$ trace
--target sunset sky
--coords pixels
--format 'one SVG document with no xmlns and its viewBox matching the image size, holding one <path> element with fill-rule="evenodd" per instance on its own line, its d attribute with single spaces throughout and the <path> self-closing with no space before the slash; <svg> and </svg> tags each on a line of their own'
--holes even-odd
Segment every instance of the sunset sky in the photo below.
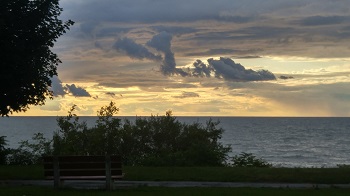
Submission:
<svg viewBox="0 0 350 196">
<path fill-rule="evenodd" d="M 48 100 L 45 106 L 32 107 L 25 113 L 14 114 L 29 116 L 66 115 L 68 110 L 74 104 L 78 105 L 78 115 L 96 115 L 96 110 L 113 100 L 121 110 L 118 115 L 125 116 L 165 114 L 166 110 L 172 110 L 175 116 L 350 116 L 350 1 L 336 0 L 203 0 L 61 0 L 60 4 L 63 9 L 61 20 L 75 20 L 75 26 L 58 40 L 53 50 L 63 62 L 58 68 L 58 77 L 52 78 L 55 96 L 53 100 Z"/>
</svg>

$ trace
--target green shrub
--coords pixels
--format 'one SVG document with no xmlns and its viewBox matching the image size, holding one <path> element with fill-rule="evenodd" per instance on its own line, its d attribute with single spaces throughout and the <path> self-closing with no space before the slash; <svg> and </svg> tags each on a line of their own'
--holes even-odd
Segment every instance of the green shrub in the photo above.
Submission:
<svg viewBox="0 0 350 196">
<path fill-rule="evenodd" d="M 171 111 L 166 112 L 166 116 L 153 116 L 146 118 L 137 117 L 134 123 L 126 119 L 122 122 L 120 119 L 113 117 L 119 110 L 112 101 L 108 106 L 104 106 L 98 112 L 98 118 L 93 128 L 87 128 L 85 123 L 80 123 L 78 118 L 74 113 L 74 105 L 70 110 L 67 117 L 59 117 L 58 122 L 60 130 L 54 134 L 53 144 L 54 150 L 54 154 L 91 155 L 118 154 L 122 156 L 125 165 L 160 166 L 220 166 L 226 163 L 227 158 L 231 148 L 228 146 L 224 146 L 218 141 L 223 133 L 223 129 L 217 128 L 218 122 L 208 121 L 205 126 L 198 123 L 188 124 L 181 123 L 172 115 Z"/>
<path fill-rule="evenodd" d="M 7 145 L 6 136 L 0 136 L 0 165 L 5 165 L 7 162 L 7 156 L 10 152 L 11 151 L 7 148 L 6 147 Z"/>
<path fill-rule="evenodd" d="M 271 164 L 264 160 L 260 158 L 258 158 L 251 153 L 247 153 L 243 152 L 238 155 L 234 156 L 232 159 L 232 166 L 235 167 L 272 167 L 272 164 Z"/>
<path fill-rule="evenodd" d="M 124 132 L 122 146 L 122 151 L 127 164 L 132 165 L 155 166 L 221 166 L 225 164 L 229 153 L 231 151 L 231 147 L 222 145 L 219 141 L 224 130 L 216 126 L 220 123 L 210 120 L 204 125 L 197 123 L 189 124 L 181 123 L 168 111 L 165 116 L 152 116 L 149 118 L 137 118 L 134 124 L 127 120 L 124 125 Z"/>
<path fill-rule="evenodd" d="M 87 127 L 86 122 L 80 122 L 78 116 L 74 114 L 75 106 L 71 108 L 66 117 L 58 117 L 57 122 L 59 127 L 59 131 L 55 132 L 53 138 L 53 154 L 58 155 L 91 155 L 120 154 L 121 132 L 121 120 L 112 116 L 117 113 L 119 109 L 115 105 L 112 101 L 108 106 L 104 106 L 98 112 L 98 118 L 94 127 L 90 128 Z"/>
<path fill-rule="evenodd" d="M 20 142 L 20 146 L 16 149 L 10 149 L 8 154 L 7 157 L 7 163 L 11 165 L 28 165 L 37 164 L 41 162 L 41 157 L 44 155 L 48 155 L 52 154 L 52 144 L 51 146 L 52 141 L 45 138 L 44 139 L 43 133 L 36 133 L 32 138 L 32 142 L 31 144 L 28 140 L 22 141 Z"/>
<path fill-rule="evenodd" d="M 28 165 L 38 163 L 43 155 L 53 154 L 54 155 L 113 155 L 117 154 L 122 156 L 124 165 L 157 166 L 221 166 L 226 165 L 228 154 L 231 150 L 231 147 L 222 145 L 219 141 L 224 130 L 222 128 L 218 128 L 219 122 L 214 122 L 210 120 L 204 125 L 199 123 L 187 124 L 179 122 L 174 116 L 173 118 L 171 111 L 166 112 L 166 116 L 153 116 L 146 118 L 137 117 L 134 123 L 126 119 L 123 121 L 112 116 L 120 110 L 115 105 L 112 101 L 108 106 L 104 106 L 98 111 L 96 123 L 94 127 L 88 128 L 85 122 L 80 122 L 78 116 L 74 114 L 75 106 L 70 109 L 66 117 L 60 117 L 56 120 L 60 130 L 54 132 L 53 140 L 48 140 L 44 138 L 42 133 L 36 134 L 33 138 L 33 143 L 26 141 L 21 141 L 19 149 L 13 149 L 8 157 L 10 164 L 17 164 Z"/>
<path fill-rule="evenodd" d="M 350 168 L 350 164 L 337 164 L 337 167 L 340 168 Z"/>
</svg>

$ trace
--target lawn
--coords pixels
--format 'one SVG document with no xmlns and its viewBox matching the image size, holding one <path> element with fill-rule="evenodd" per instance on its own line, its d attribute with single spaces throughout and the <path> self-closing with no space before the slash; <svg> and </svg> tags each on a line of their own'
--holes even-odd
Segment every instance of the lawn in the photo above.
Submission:
<svg viewBox="0 0 350 196">
<path fill-rule="evenodd" d="M 231 182 L 281 182 L 296 183 L 341 184 L 350 184 L 350 168 L 243 168 L 221 167 L 123 167 L 123 170 L 126 174 L 124 180 L 171 181 L 208 181 Z M 43 179 L 43 166 L 39 165 L 35 166 L 0 166 L 0 180 L 19 179 Z"/>
<path fill-rule="evenodd" d="M 126 175 L 125 180 L 170 181 L 210 181 L 233 182 L 276 182 L 303 183 L 350 184 L 350 168 L 241 168 L 219 167 L 122 167 Z M 190 188 L 141 187 L 137 188 L 124 188 L 109 192 L 101 190 L 78 190 L 68 189 L 58 190 L 48 187 L 25 186 L 21 187 L 0 186 L 0 195 L 49 195 L 53 196 L 58 195 L 105 195 L 183 195 L 249 195 L 259 196 L 262 195 L 301 195 L 310 196 L 315 195 L 319 196 L 326 195 L 350 195 L 350 189 L 337 189 L 333 188 L 325 189 L 297 189 L 265 188 L 200 188 L 196 187 Z M 43 166 L 38 165 L 32 166 L 0 166 L 0 180 L 17 180 L 21 179 L 32 180 L 36 180 L 43 179 Z"/>
<path fill-rule="evenodd" d="M 161 195 L 180 195 L 184 196 L 189 195 L 216 195 L 225 196 L 223 195 L 247 196 L 251 195 L 258 196 L 270 196 L 277 195 L 290 196 L 294 195 L 303 196 L 303 195 L 308 196 L 330 196 L 328 195 L 337 196 L 349 195 L 350 190 L 344 189 L 283 189 L 261 188 L 175 188 L 153 187 L 142 187 L 138 188 L 122 189 L 116 190 L 109 192 L 101 190 L 73 190 L 71 189 L 55 190 L 51 188 L 39 187 L 1 187 L 0 191 L 0 195 L 12 196 L 23 195 L 37 195 L 35 196 L 48 195 L 52 196 L 61 195 L 67 196 L 86 195 L 102 196 L 117 195 L 126 195 L 130 196 L 135 195 L 150 195 L 154 196 Z"/>
</svg>

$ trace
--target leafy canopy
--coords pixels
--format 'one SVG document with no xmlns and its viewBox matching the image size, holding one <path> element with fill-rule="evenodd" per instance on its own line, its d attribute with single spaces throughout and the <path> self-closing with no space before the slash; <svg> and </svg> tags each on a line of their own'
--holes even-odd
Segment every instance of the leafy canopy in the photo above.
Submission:
<svg viewBox="0 0 350 196">
<path fill-rule="evenodd" d="M 93 155 L 118 154 L 122 156 L 124 165 L 159 166 L 225 166 L 231 147 L 222 145 L 219 141 L 224 130 L 217 127 L 220 122 L 214 122 L 210 120 L 204 125 L 197 123 L 187 124 L 179 122 L 175 117 L 173 117 L 171 111 L 166 112 L 166 116 L 153 116 L 145 118 L 137 117 L 134 122 L 125 119 L 123 123 L 121 119 L 113 117 L 119 110 L 112 101 L 108 106 L 104 106 L 98 111 L 96 123 L 94 127 L 88 128 L 85 122 L 79 122 L 79 118 L 74 113 L 74 105 L 70 110 L 67 117 L 59 117 L 57 121 L 60 128 L 58 132 L 55 132 L 53 139 L 53 154 L 60 155 L 64 154 L 69 155 Z"/>
<path fill-rule="evenodd" d="M 52 139 L 48 139 L 44 138 L 42 133 L 36 134 L 32 139 L 33 143 L 26 141 L 22 141 L 20 147 L 11 151 L 7 157 L 7 164 L 13 164 L 26 165 L 39 163 L 41 155 L 94 155 L 117 154 L 122 155 L 123 165 L 154 166 L 222 166 L 227 165 L 228 154 L 231 150 L 230 146 L 223 145 L 219 141 L 224 130 L 218 127 L 219 122 L 208 121 L 203 125 L 199 123 L 186 124 L 180 122 L 172 115 L 171 111 L 166 112 L 166 116 L 136 117 L 135 122 L 127 119 L 123 121 L 113 116 L 119 111 L 114 102 L 110 102 L 110 104 L 101 108 L 97 113 L 97 119 L 94 127 L 87 127 L 86 122 L 80 121 L 78 116 L 74 114 L 76 105 L 68 111 L 68 115 L 64 117 L 58 117 L 57 122 L 59 129 L 55 132 Z"/>
<path fill-rule="evenodd" d="M 59 0 L 0 0 L 0 55 L 1 59 L 0 84 L 0 116 L 7 116 L 15 112 L 26 111 L 30 105 L 44 105 L 46 97 L 52 98 L 54 94 L 50 90 L 51 82 L 50 78 L 57 74 L 57 66 L 61 62 L 57 55 L 50 50 L 58 38 L 65 33 L 74 22 L 70 20 L 64 22 L 58 18 L 62 10 L 59 6 Z"/>
</svg>

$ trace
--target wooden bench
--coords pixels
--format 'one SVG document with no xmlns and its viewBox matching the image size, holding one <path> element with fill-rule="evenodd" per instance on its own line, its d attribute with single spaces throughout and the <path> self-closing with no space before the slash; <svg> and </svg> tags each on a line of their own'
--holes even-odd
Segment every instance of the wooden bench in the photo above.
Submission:
<svg viewBox="0 0 350 196">
<path fill-rule="evenodd" d="M 60 188 L 63 184 L 64 180 L 106 180 L 106 189 L 110 191 L 113 187 L 113 181 L 115 180 L 122 179 L 124 175 L 122 172 L 121 156 L 44 156 L 43 159 L 44 169 L 44 173 L 45 179 L 50 180 L 54 180 L 54 188 Z"/>
</svg>

